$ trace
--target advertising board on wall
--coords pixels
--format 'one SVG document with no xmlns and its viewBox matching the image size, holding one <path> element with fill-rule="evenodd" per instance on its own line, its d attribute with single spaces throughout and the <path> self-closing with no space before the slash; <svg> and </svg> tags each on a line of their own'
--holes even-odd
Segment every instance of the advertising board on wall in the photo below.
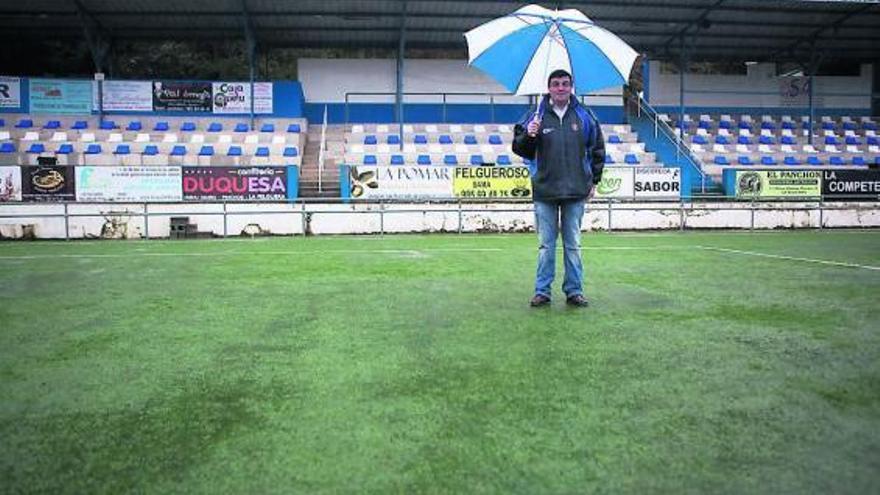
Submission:
<svg viewBox="0 0 880 495">
<path fill-rule="evenodd" d="M 633 191 L 635 198 L 680 198 L 681 194 L 680 168 L 664 167 L 636 167 L 634 170 L 634 184 Z"/>
<path fill-rule="evenodd" d="M 458 167 L 454 169 L 453 184 L 453 193 L 456 198 L 481 199 L 525 198 L 531 196 L 531 182 L 528 167 L 508 166 L 498 167 L 482 166 L 480 167 Z"/>
<path fill-rule="evenodd" d="M 261 201 L 272 200 L 284 200 L 288 198 L 288 167 L 259 166 L 261 167 L 184 167 L 182 180 L 183 196 L 184 201 L 245 200 Z"/>
<path fill-rule="evenodd" d="M 740 198 L 752 198 L 756 199 L 773 198 L 779 199 L 790 198 L 816 198 L 820 196 L 822 191 L 821 183 L 822 179 L 822 171 L 816 170 L 736 170 L 735 183 L 735 197 Z"/>
<path fill-rule="evenodd" d="M 151 81 L 132 81 L 111 80 L 102 82 L 100 91 L 102 99 L 99 103 L 99 90 L 97 81 L 93 81 L 93 109 L 98 112 L 100 103 L 102 111 L 124 111 L 151 112 L 153 108 L 152 85 Z"/>
<path fill-rule="evenodd" d="M 19 166 L 0 166 L 0 202 L 15 201 L 22 201 L 21 171 Z"/>
<path fill-rule="evenodd" d="M 823 197 L 830 200 L 880 200 L 880 170 L 827 170 L 823 172 L 822 191 Z"/>
<path fill-rule="evenodd" d="M 75 172 L 73 166 L 22 166 L 21 170 L 22 182 L 22 201 L 44 202 L 59 201 L 76 201 L 75 186 Z"/>
<path fill-rule="evenodd" d="M 213 112 L 217 114 L 236 114 L 251 113 L 251 88 L 249 82 L 216 82 L 212 84 L 213 100 Z M 272 83 L 260 82 L 253 85 L 254 98 L 253 109 L 255 114 L 272 114 Z"/>
<path fill-rule="evenodd" d="M 180 201 L 182 197 L 181 176 L 181 166 L 76 166 L 76 201 L 115 202 L 153 202 Z"/>
<path fill-rule="evenodd" d="M 0 108 L 17 108 L 21 107 L 21 93 L 20 89 L 21 85 L 21 79 L 17 77 L 0 76 Z"/>
<path fill-rule="evenodd" d="M 356 199 L 403 199 L 413 200 L 453 198 L 453 177 L 455 168 L 451 167 L 431 166 L 359 166 L 350 168 L 350 197 Z"/>
<path fill-rule="evenodd" d="M 70 114 L 90 114 L 92 107 L 92 81 L 82 80 L 29 79 L 29 90 L 30 112 L 35 113 Z"/>
<path fill-rule="evenodd" d="M 191 112 L 200 112 L 211 113 L 213 108 L 212 97 L 212 83 L 206 82 L 162 81 L 152 81 L 152 105 L 154 111 Z"/>
</svg>

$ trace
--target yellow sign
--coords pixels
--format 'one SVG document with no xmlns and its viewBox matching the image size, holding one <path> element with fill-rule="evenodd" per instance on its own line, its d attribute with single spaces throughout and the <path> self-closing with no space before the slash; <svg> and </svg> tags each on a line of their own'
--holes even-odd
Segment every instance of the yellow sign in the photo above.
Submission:
<svg viewBox="0 0 880 495">
<path fill-rule="evenodd" d="M 456 167 L 452 184 L 455 197 L 460 198 L 494 199 L 499 198 L 520 198 L 531 197 L 531 182 L 528 167 L 504 166 L 477 166 L 473 167 Z"/>
</svg>

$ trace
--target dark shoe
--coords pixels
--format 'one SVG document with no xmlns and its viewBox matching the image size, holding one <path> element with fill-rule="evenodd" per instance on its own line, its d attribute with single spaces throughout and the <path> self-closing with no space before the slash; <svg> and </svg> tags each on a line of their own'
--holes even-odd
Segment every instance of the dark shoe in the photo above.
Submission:
<svg viewBox="0 0 880 495">
<path fill-rule="evenodd" d="M 581 307 L 589 307 L 589 302 L 583 295 L 579 294 L 575 294 L 570 296 L 566 300 L 566 304 L 570 306 Z"/>
<path fill-rule="evenodd" d="M 540 307 L 548 305 L 551 303 L 551 299 L 543 294 L 536 294 L 530 301 L 530 307 Z"/>
</svg>

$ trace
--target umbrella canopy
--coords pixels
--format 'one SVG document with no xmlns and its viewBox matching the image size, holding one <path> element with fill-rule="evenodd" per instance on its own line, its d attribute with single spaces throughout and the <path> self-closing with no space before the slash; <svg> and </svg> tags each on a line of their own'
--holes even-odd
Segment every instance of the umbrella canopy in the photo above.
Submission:
<svg viewBox="0 0 880 495">
<path fill-rule="evenodd" d="M 487 22 L 465 33 L 469 52 L 469 63 L 488 74 L 510 91 L 518 95 L 542 94 L 547 92 L 547 78 L 553 70 L 564 69 L 573 75 L 575 94 L 584 94 L 601 89 L 625 85 L 638 53 L 614 34 L 600 27 L 579 11 L 570 9 L 560 11 L 550 10 L 537 5 L 528 5 L 506 16 Z"/>
</svg>

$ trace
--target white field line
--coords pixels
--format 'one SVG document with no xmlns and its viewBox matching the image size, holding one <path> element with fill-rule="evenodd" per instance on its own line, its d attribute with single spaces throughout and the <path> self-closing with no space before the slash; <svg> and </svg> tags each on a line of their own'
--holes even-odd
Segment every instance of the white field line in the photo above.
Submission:
<svg viewBox="0 0 880 495">
<path fill-rule="evenodd" d="M 827 260 L 774 254 L 751 251 L 698 245 L 693 247 L 704 250 L 743 255 L 776 259 L 809 263 L 850 268 L 863 269 L 875 271 L 880 271 L 880 266 L 864 265 L 860 264 Z"/>
</svg>

